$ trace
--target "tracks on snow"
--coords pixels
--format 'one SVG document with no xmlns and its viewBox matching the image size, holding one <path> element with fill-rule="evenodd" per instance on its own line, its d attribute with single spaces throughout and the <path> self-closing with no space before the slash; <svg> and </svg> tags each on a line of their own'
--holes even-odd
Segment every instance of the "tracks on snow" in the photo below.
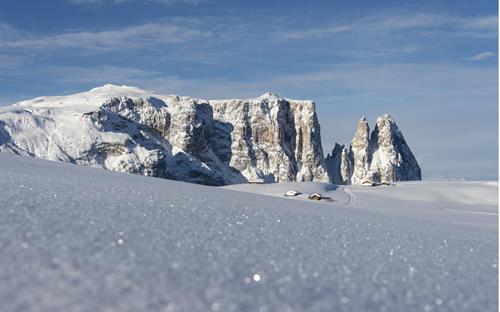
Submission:
<svg viewBox="0 0 500 312">
<path fill-rule="evenodd" d="M 343 186 L 342 189 L 347 196 L 347 200 L 344 204 L 343 206 L 349 206 L 355 203 L 357 199 L 357 197 L 352 191 L 349 187 Z"/>
</svg>

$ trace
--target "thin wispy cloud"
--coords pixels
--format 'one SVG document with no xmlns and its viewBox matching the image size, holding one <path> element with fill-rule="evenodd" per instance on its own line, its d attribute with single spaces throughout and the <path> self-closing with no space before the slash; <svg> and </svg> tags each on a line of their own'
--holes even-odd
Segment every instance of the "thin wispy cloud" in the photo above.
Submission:
<svg viewBox="0 0 500 312">
<path fill-rule="evenodd" d="M 74 5 L 78 5 L 88 7 L 98 7 L 102 5 L 109 4 L 120 4 L 133 2 L 138 3 L 155 3 L 167 5 L 180 4 L 186 4 L 197 5 L 206 2 L 206 0 L 66 0 L 70 3 Z"/>
<path fill-rule="evenodd" d="M 279 38 L 286 40 L 295 40 L 321 38 L 343 33 L 368 33 L 383 32 L 414 31 L 424 34 L 430 34 L 441 35 L 446 34 L 456 36 L 481 37 L 493 37 L 497 36 L 497 32 L 498 16 L 486 16 L 470 18 L 452 17 L 454 16 L 423 13 L 408 13 L 386 12 L 374 16 L 364 17 L 343 23 L 338 23 L 327 25 L 321 25 L 303 30 L 291 29 L 275 35 Z"/>
<path fill-rule="evenodd" d="M 127 49 L 167 48 L 171 54 L 175 46 L 190 43 L 206 43 L 213 48 L 204 50 L 207 56 L 216 51 L 218 55 L 236 50 L 249 45 L 265 47 L 278 41 L 283 42 L 327 38 L 334 38 L 338 35 L 348 35 L 343 37 L 348 43 L 347 47 L 342 42 L 333 49 L 325 46 L 325 50 L 348 57 L 364 59 L 386 57 L 392 54 L 414 53 L 420 50 L 419 44 L 408 40 L 408 36 L 423 35 L 461 36 L 475 38 L 497 38 L 496 24 L 499 19 L 495 16 L 488 16 L 469 18 L 461 18 L 421 13 L 396 14 L 392 11 L 353 20 L 348 22 L 331 25 L 321 25 L 304 29 L 304 25 L 272 18 L 268 23 L 254 23 L 236 18 L 225 19 L 203 18 L 176 18 L 117 28 L 66 32 L 49 35 L 36 35 L 20 31 L 0 21 L 0 36 L 9 40 L 0 41 L 0 50 L 15 50 L 25 54 L 31 52 L 42 53 L 72 49 L 75 54 L 96 54 Z M 99 2 L 103 0 L 75 0 L 73 1 Z M 356 35 L 358 42 L 352 40 L 351 35 Z M 131 0 L 105 0 L 106 1 L 133 1 Z M 351 50 L 350 54 L 340 50 Z M 226 43 L 224 49 L 219 48 Z M 379 38 L 374 42 L 372 38 Z"/>
<path fill-rule="evenodd" d="M 491 52 L 481 52 L 483 53 L 479 53 L 471 57 L 465 58 L 462 60 L 471 61 L 479 61 L 491 58 L 491 57 L 495 56 L 495 53 Z"/>
<path fill-rule="evenodd" d="M 484 16 L 482 17 L 477 17 L 465 19 L 461 19 L 461 27 L 465 28 L 466 29 L 487 30 L 496 30 L 498 27 L 498 16 Z"/>
<path fill-rule="evenodd" d="M 12 26 L 6 23 L 2 23 L 0 20 L 0 39 L 1 37 L 3 42 L 13 40 L 20 37 L 21 36 L 21 32 L 19 30 Z"/>
<path fill-rule="evenodd" d="M 167 21 L 154 23 L 148 23 L 140 25 L 108 30 L 71 32 L 47 36 L 22 35 L 9 30 L 11 27 L 4 27 L 11 35 L 11 40 L 0 42 L 0 48 L 9 49 L 53 50 L 73 48 L 88 52 L 102 52 L 127 48 L 142 48 L 159 44 L 182 44 L 195 40 L 211 38 L 213 33 L 195 26 L 192 20 L 186 19 L 183 23 L 171 21 Z M 2 32 L 1 23 L 0 25 L 0 32 Z"/>
</svg>

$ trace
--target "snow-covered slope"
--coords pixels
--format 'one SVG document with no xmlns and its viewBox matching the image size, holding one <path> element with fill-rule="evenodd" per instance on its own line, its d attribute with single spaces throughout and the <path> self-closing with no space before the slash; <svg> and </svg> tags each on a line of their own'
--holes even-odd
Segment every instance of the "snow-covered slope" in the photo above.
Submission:
<svg viewBox="0 0 500 312">
<path fill-rule="evenodd" d="M 86 92 L 67 96 L 41 97 L 0 109 L 0 151 L 40 158 L 68 162 L 119 171 L 213 185 L 220 185 L 250 181 L 280 182 L 285 181 L 328 181 L 321 144 L 320 130 L 313 102 L 284 99 L 272 93 L 267 93 L 257 98 L 242 100 L 225 100 L 209 101 L 187 97 L 160 95 L 133 87 L 106 85 Z"/>
<path fill-rule="evenodd" d="M 318 182 L 302 183 L 286 183 L 267 185 L 252 185 L 242 184 L 226 186 L 223 188 L 284 198 L 285 193 L 290 190 L 299 191 L 300 195 L 291 199 L 308 200 L 308 196 L 315 193 L 334 199 L 334 203 L 326 201 L 325 205 L 346 207 L 368 211 L 378 211 L 386 214 L 452 223 L 486 226 L 497 224 L 498 208 L 498 182 L 403 182 L 393 183 L 389 186 L 381 186 L 373 188 L 368 188 L 360 186 L 341 186 Z"/>
<path fill-rule="evenodd" d="M 287 189 L 303 187 L 304 192 L 329 192 L 337 201 L 327 203 L 287 199 L 95 169 L 4 154 L 0 154 L 0 294 L 3 311 L 350 311 L 498 311 L 498 231 L 495 185 L 476 183 L 439 184 L 405 183 L 379 188 L 334 187 L 319 183 L 233 186 L 277 194 Z M 417 194 L 423 201 L 408 200 L 407 194 Z M 446 211 L 453 206 L 459 211 Z"/>
</svg>

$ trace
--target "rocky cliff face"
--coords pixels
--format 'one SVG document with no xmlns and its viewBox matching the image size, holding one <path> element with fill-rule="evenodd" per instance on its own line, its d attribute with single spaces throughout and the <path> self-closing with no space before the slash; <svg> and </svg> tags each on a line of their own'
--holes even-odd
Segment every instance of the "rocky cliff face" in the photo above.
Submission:
<svg viewBox="0 0 500 312">
<path fill-rule="evenodd" d="M 330 179 L 332 184 L 351 184 L 352 172 L 353 172 L 352 163 L 350 160 L 349 150 L 343 145 L 340 145 L 336 142 L 331 154 L 326 157 L 325 161 Z"/>
<path fill-rule="evenodd" d="M 186 97 L 157 95 L 132 87 L 106 85 L 83 93 L 60 97 L 43 97 L 18 103 L 12 106 L 0 109 L 0 150 L 35 157 L 69 162 L 120 171 L 212 185 L 219 185 L 257 181 L 270 182 L 301 181 L 329 181 L 324 161 L 320 135 L 320 129 L 313 102 L 288 100 L 270 93 L 254 99 L 208 101 Z"/>
<path fill-rule="evenodd" d="M 328 181 L 328 176 L 324 166 L 323 152 L 321 147 L 320 128 L 315 111 L 314 103 L 310 101 L 297 101 L 283 99 L 274 94 L 269 93 L 255 99 L 246 100 L 212 101 L 208 102 L 214 111 L 214 117 L 217 121 L 230 126 L 233 130 L 224 132 L 231 139 L 230 146 L 224 147 L 230 154 L 224 156 L 230 167 L 235 169 L 251 181 L 277 182 L 294 181 Z"/>
<path fill-rule="evenodd" d="M 371 155 L 370 171 L 376 173 L 374 180 L 378 182 L 407 181 L 416 180 L 421 180 L 421 170 L 419 165 L 404 138 L 400 130 L 393 119 L 388 113 L 382 116 L 377 118 L 376 126 L 371 135 Z"/>
<path fill-rule="evenodd" d="M 393 119 L 390 115 L 386 114 L 378 117 L 375 128 L 370 135 L 369 125 L 363 116 L 360 120 L 355 135 L 351 143 L 349 151 L 344 147 L 336 144 L 331 154 L 326 159 L 326 163 L 328 171 L 333 183 L 346 184 L 363 184 L 363 182 L 384 183 L 388 183 L 396 181 L 402 181 L 421 180 L 421 170 L 418 163 L 406 142 L 401 132 Z M 347 154 L 347 157 L 341 156 Z"/>
<path fill-rule="evenodd" d="M 353 170 L 351 178 L 351 183 L 356 184 L 361 184 L 365 177 L 365 176 L 369 169 L 370 159 L 370 154 L 369 150 L 370 144 L 370 136 L 369 138 L 370 131 L 369 126 L 367 122 L 365 117 L 362 117 L 359 122 L 355 135 L 351 142 L 349 156 L 350 161 L 352 165 Z"/>
</svg>

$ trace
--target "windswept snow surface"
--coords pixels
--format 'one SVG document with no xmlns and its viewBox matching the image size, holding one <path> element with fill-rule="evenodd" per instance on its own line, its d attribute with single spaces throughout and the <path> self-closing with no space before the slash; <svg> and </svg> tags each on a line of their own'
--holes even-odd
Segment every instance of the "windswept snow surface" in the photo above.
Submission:
<svg viewBox="0 0 500 312">
<path fill-rule="evenodd" d="M 461 189 L 453 193 L 455 185 L 400 184 L 383 188 L 332 187 L 321 184 L 259 185 L 249 186 L 272 195 L 289 189 L 326 192 L 338 201 L 327 203 L 274 197 L 83 167 L 67 164 L 0 154 L 0 299 L 2 311 L 498 311 L 497 225 L 496 192 L 487 189 L 494 186 L 486 184 L 459 184 Z M 480 192 L 489 198 L 475 204 L 469 197 Z M 452 195 L 443 197 L 438 194 L 442 188 L 449 188 Z M 405 194 L 422 194 L 409 200 Z M 484 212 L 488 214 L 474 214 L 469 211 Z M 456 211 L 446 211 L 454 206 Z"/>
</svg>

